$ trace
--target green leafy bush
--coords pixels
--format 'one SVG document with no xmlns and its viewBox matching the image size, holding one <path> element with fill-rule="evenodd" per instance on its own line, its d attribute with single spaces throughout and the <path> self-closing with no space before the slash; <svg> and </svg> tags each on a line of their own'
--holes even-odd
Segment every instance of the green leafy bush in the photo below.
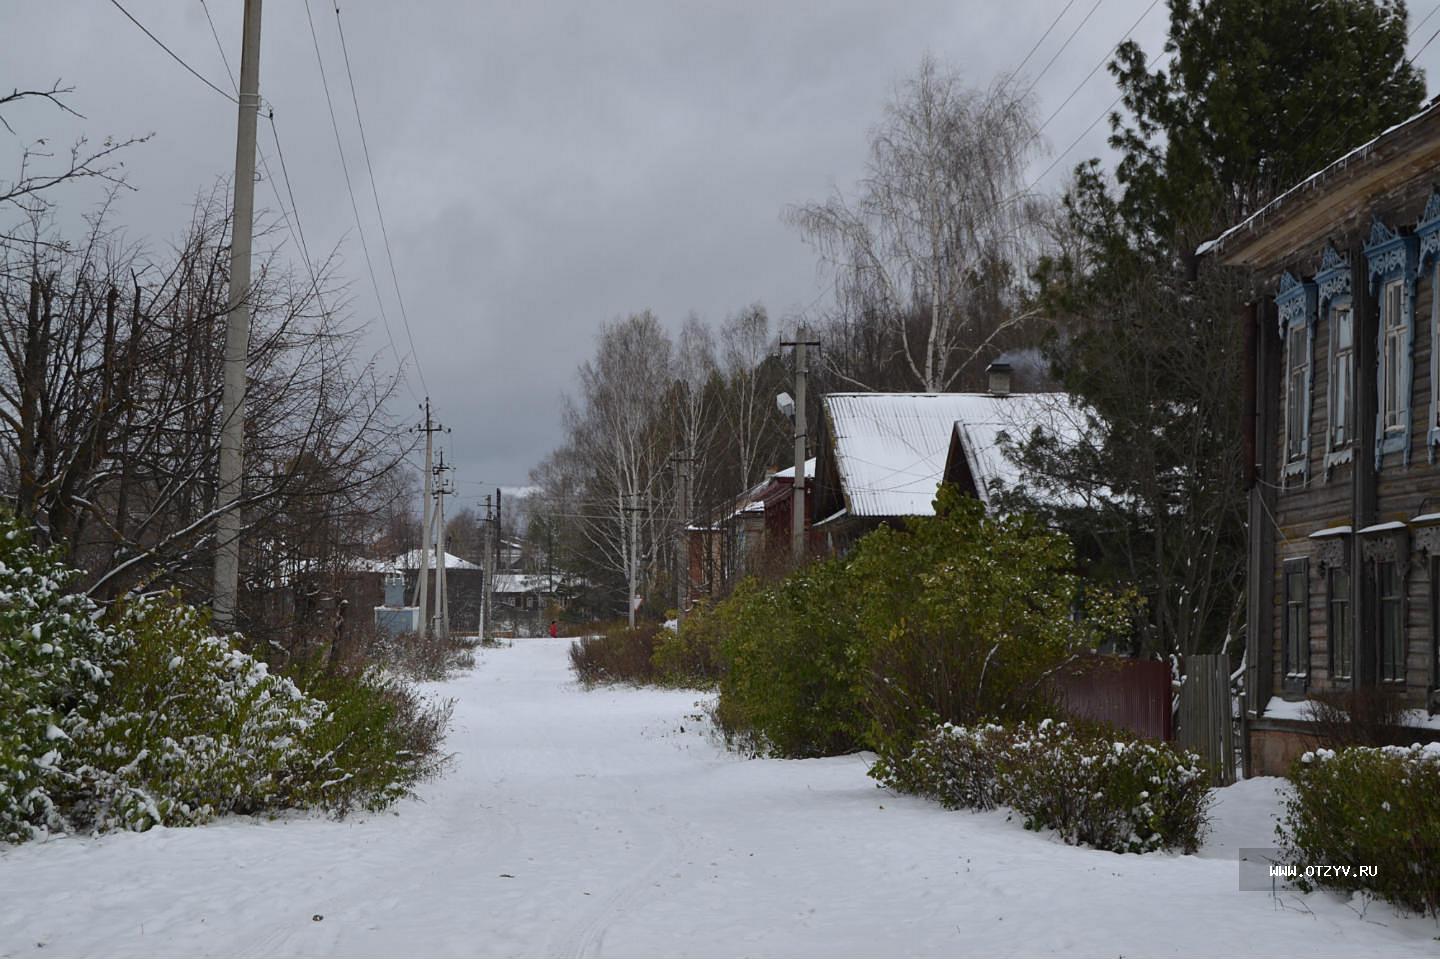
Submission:
<svg viewBox="0 0 1440 959">
<path fill-rule="evenodd" d="M 1287 797 L 1279 834 L 1291 862 L 1311 865 L 1348 866 L 1349 874 L 1297 880 L 1303 888 L 1315 883 L 1352 891 L 1365 890 L 1411 911 L 1440 915 L 1440 762 L 1440 744 L 1318 750 L 1301 755 L 1289 772 L 1294 791 Z M 1376 867 L 1376 876 L 1360 876 L 1361 866 Z"/>
<path fill-rule="evenodd" d="M 863 719 L 855 654 L 857 604 L 846 565 L 839 560 L 806 565 L 778 583 L 743 582 L 724 606 L 725 633 L 720 646 L 724 666 L 715 718 L 728 737 L 776 755 L 793 758 L 840 754 L 862 748 Z"/>
<path fill-rule="evenodd" d="M 903 759 L 880 759 L 870 771 L 882 785 L 936 799 L 948 808 L 987 809 L 1006 804 L 1022 815 L 1028 829 L 1054 829 L 1065 841 L 1117 852 L 1145 852 L 1170 848 L 1194 853 L 1203 835 L 1210 796 L 1199 757 L 1166 744 L 1136 739 L 1045 720 L 1037 724 L 963 726 L 941 725 L 920 739 Z"/>
<path fill-rule="evenodd" d="M 935 725 L 1038 719 L 1052 712 L 1047 679 L 1074 655 L 1127 628 L 1132 604 L 1128 598 L 1082 590 L 1069 541 L 1026 515 L 991 517 L 978 501 L 944 485 L 936 498 L 936 516 L 911 520 L 903 533 L 882 527 L 862 540 L 851 563 L 850 580 L 859 601 L 861 678 L 870 745 L 883 755 L 903 754 Z"/>
<path fill-rule="evenodd" d="M 652 659 L 658 680 L 664 684 L 689 688 L 712 688 L 719 682 L 722 672 L 721 643 L 729 628 L 730 607 L 723 604 L 717 607 L 702 603 L 696 605 L 688 614 L 677 630 L 662 630 L 658 636 Z"/>
<path fill-rule="evenodd" d="M 654 624 L 641 624 L 631 630 L 626 623 L 608 627 L 599 635 L 580 638 L 571 644 L 569 655 L 572 668 L 581 682 L 587 686 L 612 683 L 646 684 L 656 682 L 658 675 L 653 659 L 661 628 Z"/>
</svg>

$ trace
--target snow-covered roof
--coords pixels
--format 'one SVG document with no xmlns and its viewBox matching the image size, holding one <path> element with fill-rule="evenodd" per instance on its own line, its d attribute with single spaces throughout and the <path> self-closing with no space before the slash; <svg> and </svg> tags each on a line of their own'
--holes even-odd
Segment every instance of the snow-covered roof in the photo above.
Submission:
<svg viewBox="0 0 1440 959">
<path fill-rule="evenodd" d="M 1085 419 L 1076 405 L 1065 393 L 1010 394 L 1006 397 L 978 396 L 977 400 L 992 400 L 989 404 L 975 403 L 971 419 L 956 419 L 954 430 L 960 437 L 965 459 L 975 483 L 978 497 L 988 508 L 993 487 L 1014 488 L 1024 479 L 1022 467 L 1006 454 L 1002 437 L 1018 442 L 1028 438 L 1036 428 L 1055 437 L 1065 446 L 1070 446 L 1082 439 Z"/>
<path fill-rule="evenodd" d="M 836 464 L 850 516 L 864 517 L 933 515 L 933 501 L 942 478 L 952 434 L 958 427 L 964 434 L 967 459 L 979 490 L 987 491 L 992 479 L 1011 484 L 1020 471 L 1001 451 L 1000 438 L 1004 432 L 1019 440 L 1036 426 L 1070 432 L 1079 428 L 1073 405 L 1065 394 L 1047 393 L 997 395 L 988 393 L 833 393 L 825 396 Z"/>
<path fill-rule="evenodd" d="M 814 456 L 805 461 L 805 479 L 814 479 L 817 459 Z M 774 473 L 773 477 L 780 479 L 788 479 L 793 481 L 795 469 L 793 465 L 792 466 Z"/>
<path fill-rule="evenodd" d="M 421 551 L 416 549 L 387 560 L 368 559 L 359 561 L 358 568 L 364 571 L 375 572 L 389 572 L 395 570 L 419 570 L 421 560 Z M 482 567 L 447 552 L 445 556 L 445 569 L 450 570 L 477 570 Z M 433 569 L 439 567 L 436 558 L 432 553 L 429 559 L 429 566 Z"/>
<path fill-rule="evenodd" d="M 1440 103 L 1440 96 L 1428 102 L 1417 112 L 1388 128 L 1367 142 L 1356 147 L 1291 187 L 1245 219 L 1213 238 L 1200 244 L 1194 252 L 1198 258 L 1220 249 L 1241 233 L 1258 229 L 1263 222 L 1279 213 L 1284 207 L 1296 205 L 1302 195 L 1317 188 L 1329 180 L 1333 175 L 1370 156 L 1380 142 L 1436 111 Z"/>
</svg>

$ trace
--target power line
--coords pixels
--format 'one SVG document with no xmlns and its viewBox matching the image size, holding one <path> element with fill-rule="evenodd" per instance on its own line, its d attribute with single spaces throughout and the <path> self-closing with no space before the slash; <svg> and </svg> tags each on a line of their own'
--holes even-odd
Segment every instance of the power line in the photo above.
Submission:
<svg viewBox="0 0 1440 959">
<path fill-rule="evenodd" d="M 344 152 L 343 142 L 340 132 L 321 52 L 310 6 L 310 0 L 305 0 L 304 4 L 328 110 L 340 159 L 343 176 L 356 224 L 368 273 L 370 277 L 380 315 L 389 336 L 389 324 L 368 246 Z M 412 355 L 423 388 L 428 391 L 418 357 L 414 352 L 412 343 Z"/>
<path fill-rule="evenodd" d="M 117 9 L 157 45 L 186 70 L 211 89 L 232 103 L 239 104 L 238 98 L 219 87 L 197 71 L 162 41 L 132 14 L 117 0 L 109 0 Z"/>
<path fill-rule="evenodd" d="M 1055 27 L 1073 5 L 1076 0 L 1068 0 L 1064 7 L 1014 70 L 1011 75 L 1018 75 Z"/>
<path fill-rule="evenodd" d="M 1032 136 L 1032 140 L 1040 134 L 1065 108 L 1089 81 L 1110 59 L 1140 24 L 1158 4 L 1159 0 L 1151 0 L 1151 2 L 1132 25 L 1070 93 L 1055 111 L 1045 120 Z"/>
<path fill-rule="evenodd" d="M 1096 0 L 1095 4 L 1076 26 L 1035 78 L 1025 92 L 1024 97 L 1028 97 L 1040 80 L 1073 40 L 1078 33 L 1098 9 L 1103 0 Z"/>
<path fill-rule="evenodd" d="M 411 351 L 422 385 L 427 390 L 407 313 L 401 293 L 391 247 L 380 201 L 359 104 L 338 2 L 334 6 L 339 37 L 362 146 L 362 150 L 366 165 L 393 285 Z"/>
<path fill-rule="evenodd" d="M 1427 22 L 1438 12 L 1440 12 L 1440 3 L 1437 3 L 1426 16 L 1417 23 L 1411 29 L 1407 35 L 1407 41 L 1413 37 L 1423 26 Z"/>
</svg>

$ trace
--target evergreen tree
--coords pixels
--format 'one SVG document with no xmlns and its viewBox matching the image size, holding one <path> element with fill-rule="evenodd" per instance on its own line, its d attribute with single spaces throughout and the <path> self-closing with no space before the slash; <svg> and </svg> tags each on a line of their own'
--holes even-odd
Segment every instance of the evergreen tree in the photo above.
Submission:
<svg viewBox="0 0 1440 959">
<path fill-rule="evenodd" d="M 1229 270 L 1197 269 L 1196 245 L 1253 212 L 1286 188 L 1419 109 L 1424 96 L 1423 76 L 1404 58 L 1408 15 L 1398 0 L 1172 0 L 1166 61 L 1154 65 L 1133 41 L 1121 45 L 1110 67 L 1121 88 L 1126 114 L 1112 114 L 1110 143 L 1121 155 L 1112 174 L 1096 159 L 1080 165 L 1065 200 L 1068 253 L 1042 261 L 1038 273 L 1044 302 L 1058 326 L 1049 351 L 1058 375 L 1093 412 L 1092 440 L 1080 449 L 1021 443 L 1022 456 L 1051 486 L 1084 493 L 1091 506 L 1062 518 L 1094 564 L 1109 575 L 1139 583 L 1150 602 L 1150 629 L 1142 646 L 1152 652 L 1208 652 L 1239 633 L 1245 539 L 1240 430 L 1241 362 L 1238 314 L 1249 281 Z M 1030 506 L 1058 499 L 1031 496 Z"/>
</svg>

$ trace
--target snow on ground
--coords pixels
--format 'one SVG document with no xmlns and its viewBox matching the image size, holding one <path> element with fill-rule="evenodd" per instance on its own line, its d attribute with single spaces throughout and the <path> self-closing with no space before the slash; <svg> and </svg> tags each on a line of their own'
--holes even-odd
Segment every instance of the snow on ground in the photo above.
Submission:
<svg viewBox="0 0 1440 959">
<path fill-rule="evenodd" d="M 260 822 L 234 818 L 211 826 L 32 844 L 0 850 L 0 956 L 415 955 L 1194 955 L 1415 956 L 1440 954 L 1437 924 L 1324 894 L 1239 892 L 1235 848 L 1272 845 L 1277 780 L 1253 780 L 1221 792 L 1216 833 L 1202 856 L 1125 856 L 1066 846 L 995 813 L 952 812 L 875 788 L 860 756 L 810 761 L 743 760 L 710 743 L 691 692 L 624 689 L 582 691 L 570 679 L 563 640 L 527 640 L 507 649 L 481 651 L 477 670 L 439 688 L 457 701 L 451 773 L 391 812 L 336 822 L 306 816 Z"/>
</svg>

